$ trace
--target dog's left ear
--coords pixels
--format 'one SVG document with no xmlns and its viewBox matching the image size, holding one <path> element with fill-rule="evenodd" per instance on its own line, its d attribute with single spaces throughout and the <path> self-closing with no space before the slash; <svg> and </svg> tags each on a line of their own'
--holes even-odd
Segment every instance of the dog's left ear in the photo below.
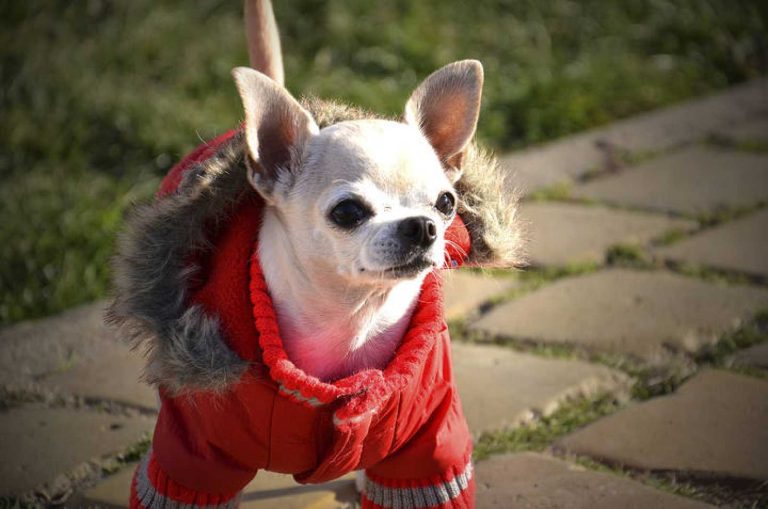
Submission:
<svg viewBox="0 0 768 509">
<path fill-rule="evenodd" d="M 464 60 L 449 64 L 436 71 L 423 81 L 412 94 L 405 107 L 405 121 L 409 124 L 417 126 L 429 141 L 446 168 L 449 178 L 455 182 L 459 178 L 461 161 L 463 153 L 475 133 L 480 109 L 483 80 L 483 68 L 478 60 Z"/>
</svg>

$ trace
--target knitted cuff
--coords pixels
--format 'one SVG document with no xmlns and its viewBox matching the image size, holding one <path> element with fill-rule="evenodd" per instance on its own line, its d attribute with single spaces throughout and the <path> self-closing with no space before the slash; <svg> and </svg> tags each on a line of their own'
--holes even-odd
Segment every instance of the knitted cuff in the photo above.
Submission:
<svg viewBox="0 0 768 509">
<path fill-rule="evenodd" d="M 135 471 L 131 487 L 129 509 L 152 509 L 158 507 L 166 509 L 174 509 L 204 507 L 208 509 L 234 509 L 238 506 L 240 493 L 224 494 L 211 494 L 198 492 L 180 485 L 168 477 L 166 473 L 161 470 L 150 451 L 144 458 Z"/>
<path fill-rule="evenodd" d="M 472 462 L 468 462 L 463 468 L 454 468 L 441 475 L 426 479 L 402 480 L 395 480 L 383 478 L 366 472 L 365 486 L 362 495 L 362 509 L 471 509 L 475 507 L 474 503 L 475 487 Z"/>
</svg>

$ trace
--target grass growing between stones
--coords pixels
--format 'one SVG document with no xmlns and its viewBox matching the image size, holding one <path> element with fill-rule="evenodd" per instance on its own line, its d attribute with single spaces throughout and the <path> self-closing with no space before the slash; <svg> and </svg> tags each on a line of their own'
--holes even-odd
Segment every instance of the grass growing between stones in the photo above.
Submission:
<svg viewBox="0 0 768 509">
<path fill-rule="evenodd" d="M 749 322 L 740 328 L 732 332 L 725 334 L 718 342 L 697 354 L 694 358 L 697 363 L 701 365 L 724 366 L 730 356 L 740 350 L 768 341 L 768 310 L 762 310 L 755 315 Z"/>
<path fill-rule="evenodd" d="M 688 232 L 688 231 L 680 229 L 672 229 L 663 234 L 661 237 L 652 242 L 653 245 L 661 247 L 671 245 L 680 241 L 686 238 L 695 233 L 695 231 Z"/>
<path fill-rule="evenodd" d="M 698 215 L 690 217 L 699 222 L 703 229 L 712 228 L 728 222 L 734 221 L 759 210 L 767 206 L 768 202 L 762 201 L 749 205 L 725 207 L 716 210 L 704 212 Z"/>
<path fill-rule="evenodd" d="M 578 399 L 566 403 L 549 416 L 542 416 L 534 421 L 519 427 L 491 433 L 484 433 L 475 442 L 473 457 L 477 462 L 493 454 L 528 451 L 541 451 L 550 446 L 553 441 L 581 427 L 618 410 L 622 404 L 614 397 L 609 395 L 602 395 L 598 397 Z"/>
<path fill-rule="evenodd" d="M 758 154 L 768 154 L 768 140 L 744 138 L 745 139 L 735 139 L 721 135 L 712 135 L 706 140 L 709 144 L 716 147 L 753 153 Z"/>
<path fill-rule="evenodd" d="M 637 268 L 650 268 L 652 264 L 649 256 L 642 246 L 635 244 L 618 244 L 608 248 L 605 254 L 605 263 L 610 266 L 615 266 Z"/>
<path fill-rule="evenodd" d="M 718 507 L 726 507 L 734 509 L 752 509 L 765 507 L 768 502 L 768 492 L 765 491 L 765 482 L 730 482 L 726 480 L 716 479 L 706 480 L 691 478 L 683 472 L 659 472 L 630 469 L 622 466 L 604 463 L 582 455 L 574 455 L 555 450 L 551 451 L 558 457 L 573 462 L 593 471 L 617 475 L 633 481 L 636 481 L 658 490 L 708 503 Z"/>
<path fill-rule="evenodd" d="M 651 472 L 628 469 L 621 466 L 603 463 L 586 456 L 566 454 L 554 450 L 555 455 L 565 460 L 578 464 L 591 471 L 620 476 L 628 480 L 639 482 L 657 490 L 715 505 L 736 508 L 751 509 L 764 506 L 765 497 L 757 489 L 737 489 L 724 483 L 712 482 L 704 484 L 686 478 L 675 472 Z"/>
<path fill-rule="evenodd" d="M 551 201 L 569 201 L 571 197 L 571 193 L 573 185 L 573 182 L 562 182 L 544 187 L 535 191 L 528 196 L 527 200 L 536 202 Z"/>
<path fill-rule="evenodd" d="M 750 275 L 739 272 L 714 268 L 702 265 L 686 262 L 680 262 L 672 260 L 664 260 L 663 266 L 674 272 L 684 276 L 700 279 L 714 284 L 733 285 L 759 285 L 765 283 L 764 277 Z"/>
<path fill-rule="evenodd" d="M 39 506 L 27 503 L 26 503 L 14 497 L 0 496 L 0 509 L 31 509 L 36 508 Z"/>
<path fill-rule="evenodd" d="M 115 457 L 106 462 L 101 465 L 102 474 L 105 476 L 111 475 L 124 468 L 129 464 L 140 461 L 149 450 L 151 446 L 151 437 L 148 434 L 139 441 L 129 446 Z"/>
</svg>

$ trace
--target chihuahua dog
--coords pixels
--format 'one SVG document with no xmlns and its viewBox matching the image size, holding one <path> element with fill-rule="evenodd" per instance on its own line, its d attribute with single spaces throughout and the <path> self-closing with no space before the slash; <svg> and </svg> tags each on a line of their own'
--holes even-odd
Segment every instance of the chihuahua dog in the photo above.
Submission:
<svg viewBox="0 0 768 509">
<path fill-rule="evenodd" d="M 513 266 L 519 262 L 519 232 L 515 223 L 515 196 L 504 183 L 505 174 L 492 157 L 472 144 L 480 107 L 483 71 L 479 61 L 465 60 L 446 65 L 425 79 L 406 100 L 402 121 L 388 120 L 330 102 L 295 100 L 285 88 L 276 26 L 268 0 L 247 0 L 245 14 L 252 68 L 236 68 L 232 73 L 246 112 L 244 125 L 198 148 L 168 172 L 155 201 L 135 210 L 120 241 L 115 262 L 115 298 L 108 315 L 136 345 L 145 344 L 149 358 L 144 378 L 160 387 L 161 407 L 151 450 L 135 472 L 130 507 L 177 506 L 234 507 L 243 488 L 261 468 L 291 474 L 301 483 L 324 482 L 354 470 L 365 470 L 363 508 L 472 508 L 474 497 L 472 443 L 452 375 L 449 337 L 442 313 L 439 268 L 464 262 L 480 266 Z"/>
<path fill-rule="evenodd" d="M 460 172 L 446 163 L 463 151 L 475 132 L 483 77 L 480 62 L 468 60 L 451 64 L 434 73 L 413 92 L 405 107 L 405 123 L 377 119 L 344 121 L 320 130 L 309 113 L 272 79 L 252 69 L 238 68 L 233 72 L 245 109 L 245 124 L 248 153 L 248 180 L 267 203 L 259 238 L 260 258 L 266 281 L 273 297 L 285 349 L 293 362 L 306 372 L 323 380 L 337 379 L 366 368 L 384 368 L 402 337 L 425 274 L 445 264 L 444 233 L 456 213 L 457 198 L 453 185 Z"/>
</svg>

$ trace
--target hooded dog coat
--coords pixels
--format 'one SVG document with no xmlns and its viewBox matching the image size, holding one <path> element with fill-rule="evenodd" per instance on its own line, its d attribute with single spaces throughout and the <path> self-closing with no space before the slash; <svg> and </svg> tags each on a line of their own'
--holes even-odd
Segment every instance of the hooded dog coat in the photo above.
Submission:
<svg viewBox="0 0 768 509">
<path fill-rule="evenodd" d="M 362 500 L 363 508 L 471 508 L 474 504 L 474 481 L 471 460 L 472 444 L 452 373 L 449 338 L 442 310 L 441 276 L 437 270 L 426 277 L 411 322 L 392 360 L 383 370 L 368 369 L 331 383 L 322 382 L 292 365 L 283 348 L 272 302 L 262 274 L 256 248 L 263 202 L 246 181 L 244 161 L 245 145 L 242 132 L 234 130 L 198 148 L 169 172 L 154 203 L 137 209 L 119 246 L 116 262 L 116 296 L 109 315 L 136 342 L 145 342 L 148 349 L 147 379 L 159 387 L 162 402 L 151 449 L 135 472 L 130 495 L 131 508 L 174 507 L 236 507 L 240 491 L 261 469 L 290 474 L 301 484 L 330 481 L 356 469 L 365 469 L 366 482 Z M 474 206 L 481 200 L 483 183 L 460 190 L 460 213 L 446 234 L 449 256 L 454 266 L 467 261 L 512 263 L 512 231 L 502 238 L 493 230 L 512 217 L 501 198 L 495 197 L 496 212 Z M 351 115 L 347 109 L 329 114 L 327 108 L 314 114 L 321 126 Z M 514 210 L 511 196 L 505 203 Z"/>
</svg>

